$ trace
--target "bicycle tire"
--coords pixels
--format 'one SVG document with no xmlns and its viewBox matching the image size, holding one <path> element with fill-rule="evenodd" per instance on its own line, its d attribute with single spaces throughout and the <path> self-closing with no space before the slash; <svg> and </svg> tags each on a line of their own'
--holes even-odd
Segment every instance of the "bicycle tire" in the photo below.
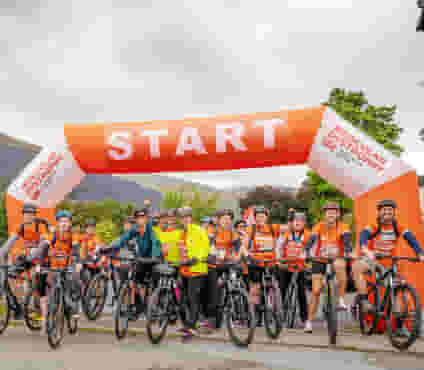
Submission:
<svg viewBox="0 0 424 370">
<path fill-rule="evenodd" d="M 325 311 L 328 332 L 329 338 L 329 345 L 337 345 L 337 321 L 336 300 L 333 292 L 335 292 L 334 282 L 332 283 L 328 283 L 327 287 L 328 289 L 326 300 Z"/>
<path fill-rule="evenodd" d="M 226 324 L 227 330 L 230 337 L 233 343 L 238 347 L 248 347 L 253 340 L 255 332 L 256 326 L 255 313 L 253 305 L 249 301 L 249 296 L 246 290 L 240 289 L 234 289 L 229 293 L 232 299 L 228 299 L 228 302 L 233 302 L 239 298 L 242 306 L 244 302 L 244 304 L 248 306 L 247 312 L 248 316 L 247 321 L 249 326 L 248 329 L 248 333 L 246 339 L 240 339 L 236 334 L 234 330 L 232 318 L 232 314 L 236 313 L 237 307 L 227 307 Z"/>
<path fill-rule="evenodd" d="M 151 295 L 147 310 L 147 320 L 146 327 L 149 340 L 153 344 L 159 344 L 163 339 L 166 334 L 169 321 L 170 308 L 168 307 L 172 301 L 169 290 L 161 287 L 157 287 Z M 160 302 L 161 302 L 162 297 L 167 298 L 164 303 L 165 307 L 163 307 L 165 311 L 165 315 L 164 320 L 165 320 L 162 324 L 158 335 L 154 335 L 152 328 L 152 323 L 156 321 L 155 312 L 156 309 L 161 306 Z"/>
<path fill-rule="evenodd" d="M 265 330 L 268 336 L 272 339 L 277 339 L 280 335 L 282 330 L 282 326 L 281 319 L 279 312 L 281 312 L 281 304 L 279 310 L 277 307 L 277 301 L 281 295 L 280 290 L 274 287 L 270 287 L 268 293 L 265 297 L 266 303 L 265 301 L 264 318 Z M 269 292 L 273 291 L 272 296 Z M 267 301 L 271 299 L 271 303 Z"/>
<path fill-rule="evenodd" d="M 85 290 L 82 301 L 82 305 L 83 311 L 88 320 L 92 321 L 96 321 L 103 313 L 109 291 L 108 280 L 104 273 L 100 273 L 93 278 L 88 284 Z M 101 289 L 101 293 L 98 297 L 96 293 L 93 298 L 92 294 L 96 289 Z M 91 301 L 94 297 L 95 303 L 91 308 Z M 100 283 L 101 281 L 101 287 L 97 288 L 96 285 Z"/>
<path fill-rule="evenodd" d="M 4 317 L 2 321 L 0 318 L 0 334 L 1 334 L 5 331 L 9 324 L 10 318 L 10 299 L 8 294 L 3 291 L 1 288 L 0 293 L 0 300 L 1 298 L 0 304 L 0 312 Z M 4 298 L 4 302 L 1 302 L 3 300 Z"/>
<path fill-rule="evenodd" d="M 33 283 L 24 298 L 24 320 L 27 327 L 32 331 L 41 331 L 42 327 L 41 323 L 36 321 L 31 318 L 31 314 L 36 311 L 31 308 L 32 306 L 31 302 L 32 303 L 31 299 L 35 298 L 36 287 Z"/>
<path fill-rule="evenodd" d="M 393 347 L 401 351 L 405 351 L 419 338 L 421 330 L 422 310 L 420 299 L 416 289 L 410 284 L 406 283 L 405 285 L 399 286 L 395 288 L 395 298 L 398 292 L 404 290 L 408 290 L 414 302 L 415 311 L 416 313 L 415 317 L 412 321 L 409 338 L 404 342 L 397 341 L 392 326 L 392 319 L 391 315 L 392 309 L 392 303 L 390 298 L 387 310 L 387 334 L 391 343 Z"/>
<path fill-rule="evenodd" d="M 224 307 L 226 298 L 226 294 L 228 294 L 227 289 L 224 285 L 220 290 L 219 302 L 218 303 L 216 312 L 216 316 L 215 329 L 219 330 L 220 329 L 221 329 L 223 324 L 224 318 Z"/>
<path fill-rule="evenodd" d="M 73 318 L 71 314 L 68 314 L 67 317 L 67 322 L 68 332 L 70 335 L 74 335 L 77 333 L 78 329 L 78 320 L 79 319 Z"/>
<path fill-rule="evenodd" d="M 128 327 L 130 312 L 129 310 L 130 304 L 126 304 L 124 300 L 125 300 L 127 293 L 129 302 L 131 301 L 131 289 L 127 280 L 122 286 L 119 293 L 118 301 L 117 306 L 115 312 L 115 335 L 119 341 L 127 336 L 128 331 Z M 119 322 L 122 317 L 124 320 L 124 325 L 121 329 Z M 127 307 L 126 311 L 123 311 L 126 305 Z"/>
<path fill-rule="evenodd" d="M 47 318 L 47 335 L 49 344 L 52 349 L 56 349 L 60 347 L 64 337 L 65 317 L 64 306 L 64 302 L 62 289 L 56 287 L 53 291 L 53 295 L 49 300 Z M 53 335 L 59 333 L 55 336 Z"/>
<path fill-rule="evenodd" d="M 364 312 L 362 306 L 361 302 L 359 302 L 359 319 L 361 334 L 369 336 L 375 333 L 377 327 L 379 316 L 375 313 L 368 313 Z M 376 284 L 367 283 L 367 294 L 369 300 L 371 298 L 376 308 L 379 304 L 379 302 L 376 302 L 376 291 L 377 287 Z M 367 324 L 368 321 L 371 324 Z"/>
<path fill-rule="evenodd" d="M 297 286 L 292 284 L 291 291 L 292 289 L 291 294 L 289 297 L 289 310 L 287 313 L 287 328 L 292 329 L 295 327 L 296 320 L 298 311 L 298 300 L 297 293 L 298 295 Z"/>
</svg>

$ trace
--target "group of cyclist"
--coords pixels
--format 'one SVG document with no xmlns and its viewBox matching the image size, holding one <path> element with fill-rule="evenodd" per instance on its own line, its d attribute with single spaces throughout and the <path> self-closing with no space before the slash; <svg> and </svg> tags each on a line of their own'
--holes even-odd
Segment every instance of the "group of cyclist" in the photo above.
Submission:
<svg viewBox="0 0 424 370">
<path fill-rule="evenodd" d="M 84 233 L 77 233 L 72 228 L 72 214 L 64 209 L 56 214 L 57 226 L 52 227 L 37 216 L 37 207 L 26 203 L 22 209 L 23 223 L 12 234 L 0 250 L 0 256 L 10 255 L 11 263 L 25 266 L 26 271 L 37 274 L 42 266 L 51 268 L 75 265 L 73 279 L 77 291 L 102 269 L 108 267 L 108 256 L 131 252 L 138 257 L 154 258 L 167 263 L 189 262 L 180 268 L 179 273 L 187 292 L 189 307 L 189 318 L 181 330 L 187 336 L 194 336 L 198 327 L 216 330 L 220 324 L 216 322 L 220 293 L 221 264 L 227 261 L 240 262 L 243 267 L 243 278 L 248 289 L 251 302 L 255 307 L 257 326 L 262 324 L 261 298 L 260 293 L 263 272 L 267 261 L 274 261 L 272 267 L 284 297 L 294 269 L 300 270 L 298 277 L 298 295 L 300 316 L 305 332 L 312 332 L 312 324 L 318 308 L 327 262 L 331 259 L 338 283 L 338 309 L 346 311 L 345 294 L 350 269 L 363 309 L 371 313 L 374 307 L 368 299 L 365 274 L 391 261 L 376 261 L 376 253 L 391 256 L 399 252 L 399 238 L 405 239 L 421 261 L 424 261 L 423 251 L 414 235 L 396 220 L 396 204 L 391 200 L 382 200 L 377 205 L 377 221 L 360 232 L 360 258 L 353 258 L 354 252 L 352 232 L 349 226 L 341 221 L 341 210 L 338 202 L 328 202 L 323 206 L 324 218 L 311 229 L 307 229 L 305 213 L 290 210 L 287 224 L 269 224 L 269 210 L 259 205 L 254 210 L 255 223 L 250 225 L 244 220 L 234 220 L 234 212 L 228 209 L 220 210 L 210 217 L 201 218 L 200 226 L 194 223 L 192 208 L 165 210 L 155 214 L 149 206 L 135 211 L 133 216 L 124 220 L 124 234 L 107 247 L 96 234 L 96 220 L 90 219 L 86 220 Z M 48 288 L 53 283 L 44 275 L 37 278 L 37 288 L 40 298 L 41 314 L 33 318 L 43 323 L 47 313 Z M 149 276 L 155 285 L 153 265 L 139 263 L 136 270 L 135 281 L 142 282 Z M 304 268 L 309 257 L 314 257 L 312 264 L 312 289 L 308 305 L 306 292 Z M 121 281 L 125 280 L 128 273 L 118 261 L 111 266 Z M 147 310 L 142 300 L 138 299 L 133 316 L 137 317 Z M 80 306 L 76 305 L 72 314 L 78 319 Z M 141 288 L 136 297 L 144 296 L 149 293 Z M 277 261 L 290 258 L 291 262 L 283 264 Z M 17 310 L 16 314 L 19 319 L 22 313 Z M 68 258 L 58 258 L 64 255 Z"/>
</svg>

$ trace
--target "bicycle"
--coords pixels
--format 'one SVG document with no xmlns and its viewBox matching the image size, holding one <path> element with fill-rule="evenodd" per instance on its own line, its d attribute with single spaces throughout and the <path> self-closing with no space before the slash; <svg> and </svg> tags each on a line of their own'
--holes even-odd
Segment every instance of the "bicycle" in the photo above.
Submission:
<svg viewBox="0 0 424 370">
<path fill-rule="evenodd" d="M 46 324 L 46 330 L 49 344 L 52 349 L 57 349 L 61 344 L 64 336 L 65 318 L 67 322 L 68 332 L 72 335 L 76 334 L 78 327 L 78 320 L 73 315 L 76 306 L 79 302 L 79 297 L 75 297 L 76 294 L 72 285 L 73 280 L 69 278 L 69 275 L 73 273 L 72 267 L 63 267 L 59 268 L 46 268 L 42 271 L 51 272 L 53 279 L 53 283 L 48 299 L 48 310 Z M 69 256 L 55 255 L 55 259 L 62 259 L 69 258 Z"/>
<path fill-rule="evenodd" d="M 35 316 L 40 316 L 41 314 L 40 297 L 38 291 L 38 282 L 43 276 L 49 274 L 45 271 L 37 273 L 33 278 L 28 280 L 29 286 L 24 298 L 24 319 L 27 327 L 32 331 L 41 331 L 42 325 L 40 321 L 33 320 Z"/>
<path fill-rule="evenodd" d="M 146 327 L 149 340 L 153 344 L 159 344 L 165 336 L 169 323 L 176 322 L 179 317 L 184 326 L 188 325 L 189 309 L 187 293 L 185 287 L 180 283 L 178 268 L 184 266 L 190 266 L 189 262 L 181 263 L 162 263 L 154 266 L 154 272 L 159 275 L 159 281 L 158 285 L 152 294 L 147 310 L 147 322 Z M 156 334 L 154 326 L 157 322 L 160 326 Z"/>
<path fill-rule="evenodd" d="M 386 319 L 387 334 L 393 347 L 401 351 L 408 349 L 417 339 L 420 335 L 421 329 L 422 309 L 419 295 L 414 287 L 403 280 L 399 274 L 397 265 L 399 261 L 420 262 L 418 258 L 388 256 L 377 254 L 376 260 L 388 259 L 392 259 L 392 266 L 386 269 L 379 265 L 376 270 L 376 283 L 367 282 L 367 291 L 368 295 L 374 303 L 375 309 L 373 313 L 365 313 L 362 308 L 362 304 L 359 304 L 359 316 L 361 332 L 365 335 L 372 335 L 376 330 L 380 319 Z M 385 291 L 382 300 L 380 290 L 382 287 Z M 401 338 L 405 338 L 404 342 Z"/>
<path fill-rule="evenodd" d="M 264 270 L 262 275 L 261 288 L 261 300 L 264 304 L 259 305 L 259 312 L 264 315 L 264 322 L 267 335 L 272 339 L 277 339 L 281 333 L 282 329 L 282 319 L 281 315 L 282 301 L 280 288 L 273 269 L 270 265 L 280 261 L 278 259 L 266 261 L 257 260 L 250 257 L 250 264 L 257 265 L 264 262 Z"/>
<path fill-rule="evenodd" d="M 19 303 L 10 286 L 9 282 L 9 278 L 18 279 L 20 273 L 24 272 L 24 268 L 19 268 L 14 265 L 2 264 L 0 267 L 3 271 L 2 279 L 0 287 L 0 335 L 5 331 L 9 324 L 10 317 L 11 311 L 17 312 Z"/>
<path fill-rule="evenodd" d="M 249 301 L 249 296 L 244 282 L 241 276 L 243 270 L 239 262 L 224 262 L 216 266 L 223 271 L 221 278 L 222 289 L 220 301 L 217 308 L 219 319 L 225 317 L 226 325 L 229 335 L 233 343 L 239 347 L 246 347 L 252 342 L 256 327 L 255 315 L 253 306 Z M 235 329 L 246 325 L 247 332 L 244 339 L 235 333 Z"/>
<path fill-rule="evenodd" d="M 129 321 L 135 321 L 138 319 L 136 299 L 137 295 L 140 300 L 143 307 L 147 307 L 148 297 L 147 291 L 151 284 L 151 280 L 148 276 L 141 284 L 137 284 L 135 280 L 136 276 L 136 267 L 138 263 L 146 264 L 153 264 L 158 263 L 157 259 L 137 257 L 133 258 L 121 257 L 116 257 L 112 256 L 111 258 L 129 263 L 128 279 L 121 283 L 117 305 L 115 312 L 115 334 L 118 340 L 125 338 L 127 334 Z M 140 297 L 139 292 L 141 288 L 145 291 L 144 297 Z"/>
<path fill-rule="evenodd" d="M 296 322 L 300 317 L 298 306 L 299 302 L 298 293 L 298 279 L 300 271 L 300 267 L 296 264 L 289 267 L 293 268 L 293 272 L 283 300 L 282 309 L 282 325 L 293 330 Z M 294 262 L 298 262 L 300 259 L 284 259 L 279 261 L 282 263 L 282 268 L 288 268 L 287 263 Z"/>
</svg>

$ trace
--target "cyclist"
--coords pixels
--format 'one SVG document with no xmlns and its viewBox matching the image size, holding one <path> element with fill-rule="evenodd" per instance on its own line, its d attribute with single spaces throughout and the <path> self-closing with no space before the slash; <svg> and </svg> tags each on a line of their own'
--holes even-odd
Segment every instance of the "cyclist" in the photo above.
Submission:
<svg viewBox="0 0 424 370">
<path fill-rule="evenodd" d="M 192 208 L 186 207 L 180 210 L 181 222 L 184 228 L 181 234 L 178 242 L 179 256 L 181 261 L 186 262 L 190 262 L 192 266 L 185 266 L 180 269 L 180 274 L 183 279 L 183 283 L 186 288 L 189 306 L 189 319 L 183 330 L 185 337 L 189 338 L 196 334 L 196 328 L 200 312 L 200 294 L 208 272 L 208 265 L 206 261 L 210 251 L 210 247 L 208 235 L 200 226 L 193 224 Z"/>
<path fill-rule="evenodd" d="M 308 313 L 307 308 L 307 302 L 305 282 L 304 271 L 305 247 L 310 237 L 310 231 L 305 227 L 306 221 L 306 215 L 300 212 L 296 212 L 292 220 L 292 230 L 283 234 L 281 237 L 281 246 L 277 250 L 277 257 L 284 259 L 299 259 L 299 261 L 287 263 L 287 269 L 280 269 L 280 281 L 281 297 L 284 300 L 293 272 L 293 266 L 297 266 L 299 270 L 297 285 L 298 283 L 298 297 L 300 309 L 300 317 L 303 324 L 306 322 Z"/>
<path fill-rule="evenodd" d="M 340 215 L 340 205 L 336 202 L 328 202 L 323 206 L 324 216 L 324 220 L 313 227 L 311 235 L 306 247 L 308 254 L 311 252 L 313 257 L 335 258 L 333 265 L 339 285 L 338 290 L 339 301 L 338 302 L 338 309 L 346 310 L 347 308 L 344 302 L 344 297 L 346 292 L 347 276 L 345 260 L 337 257 L 351 256 L 352 252 L 352 233 L 349 226 L 339 221 Z M 314 261 L 312 264 L 312 293 L 309 306 L 308 319 L 305 325 L 305 332 L 312 333 L 312 320 L 314 319 L 319 302 L 323 281 L 323 276 L 326 271 L 326 266 L 325 259 L 321 261 Z"/>
<path fill-rule="evenodd" d="M 175 209 L 170 209 L 169 211 L 168 209 L 167 220 L 167 231 L 172 231 L 176 229 L 177 229 L 177 210 Z"/>
<path fill-rule="evenodd" d="M 108 247 L 101 250 L 101 254 L 108 254 L 116 252 L 126 247 L 128 242 L 133 238 L 136 242 L 136 256 L 146 258 L 161 257 L 161 248 L 160 243 L 152 229 L 152 219 L 149 217 L 148 208 L 139 209 L 134 212 L 134 216 L 136 224 Z M 136 268 L 136 275 L 135 277 L 136 283 L 143 284 L 147 277 L 152 275 L 152 271 L 153 265 L 148 265 L 139 263 Z M 139 293 L 135 295 L 136 302 L 136 310 L 133 314 L 137 317 L 146 310 L 140 298 L 149 292 L 144 292 L 141 287 Z"/>
<path fill-rule="evenodd" d="M 222 273 L 216 265 L 230 259 L 233 255 L 233 250 L 235 241 L 237 238 L 237 234 L 233 231 L 232 224 L 234 217 L 234 212 L 230 209 L 225 209 L 220 212 L 217 220 L 218 224 L 215 228 L 214 233 L 209 233 L 210 247 L 210 262 L 208 266 L 208 274 L 206 287 L 208 295 L 208 305 L 207 320 L 201 325 L 209 329 L 216 329 L 218 324 L 216 323 L 218 303 L 220 298 L 221 290 L 218 284 L 218 280 L 222 274 Z"/>
<path fill-rule="evenodd" d="M 424 261 L 423 251 L 417 240 L 410 230 L 397 222 L 396 217 L 396 212 L 397 204 L 392 200 L 382 200 L 377 205 L 378 216 L 376 224 L 369 225 L 362 230 L 360 234 L 360 245 L 362 257 L 353 264 L 352 271 L 356 287 L 357 287 L 360 301 L 365 312 L 370 312 L 374 311 L 374 306 L 368 301 L 367 290 L 367 286 L 364 274 L 369 271 L 375 272 L 376 268 L 379 266 L 386 268 L 391 266 L 392 261 L 388 259 L 377 262 L 375 256 L 376 253 L 389 256 L 393 256 L 399 253 L 398 247 L 400 238 L 403 238 L 415 252 L 421 261 Z"/>
<path fill-rule="evenodd" d="M 248 228 L 249 246 L 249 253 L 255 260 L 264 261 L 274 260 L 276 256 L 275 251 L 275 246 L 280 233 L 280 226 L 275 224 L 268 224 L 268 217 L 269 213 L 268 209 L 262 206 L 254 207 L 254 213 L 255 223 Z M 264 263 L 260 263 L 259 265 L 249 265 L 249 280 L 250 284 L 249 291 L 252 302 L 255 306 L 258 327 L 262 326 L 262 317 L 260 307 L 260 288 L 262 279 L 262 275 L 264 271 Z"/>
<path fill-rule="evenodd" d="M 249 238 L 247 232 L 248 224 L 243 220 L 238 220 L 234 225 L 235 235 L 235 239 L 233 244 L 233 248 L 234 254 L 238 257 L 235 259 L 239 260 L 248 256 L 248 250 Z M 242 264 L 243 268 L 243 279 L 247 287 L 249 286 L 249 282 L 248 271 L 247 265 Z"/>
<path fill-rule="evenodd" d="M 36 217 L 37 213 L 37 208 L 34 204 L 25 203 L 22 209 L 23 223 L 16 228 L 0 250 L 0 257 L 4 257 L 10 252 L 12 263 L 17 264 L 20 256 L 30 256 L 32 248 L 37 248 L 48 232 L 48 222 L 42 219 Z M 23 312 L 22 307 L 18 302 L 14 302 L 15 306 L 16 306 L 15 319 L 19 320 L 23 318 Z M 15 281 L 10 281 L 12 289 L 16 289 Z M 39 316 L 35 315 L 33 320 L 42 320 Z M 30 271 L 28 271 L 28 276 L 30 276 Z"/>
<path fill-rule="evenodd" d="M 80 257 L 82 261 L 86 261 L 88 257 L 95 258 L 98 252 L 104 245 L 96 233 L 96 227 L 97 223 L 96 220 L 91 218 L 85 222 L 85 234 L 81 235 L 80 242 Z M 83 281 L 86 283 L 101 271 L 101 266 L 99 262 L 95 264 L 88 264 L 84 269 L 82 273 Z"/>
<path fill-rule="evenodd" d="M 46 235 L 45 240 L 40 243 L 39 247 L 34 250 L 31 256 L 31 262 L 39 261 L 35 268 L 38 274 L 40 271 L 40 266 L 44 266 L 52 268 L 63 268 L 75 263 L 75 267 L 72 278 L 73 286 L 73 292 L 80 291 L 80 270 L 81 272 L 79 237 L 72 234 L 72 216 L 70 212 L 63 210 L 57 212 L 56 217 L 57 224 L 55 233 Z M 40 301 L 41 311 L 44 319 L 47 315 L 47 308 L 48 298 L 47 294 L 48 282 L 48 276 L 43 274 L 38 281 L 39 283 Z M 73 318 L 79 318 L 79 304 L 75 303 L 73 310 Z M 67 260 L 58 258 L 59 255 L 68 256 Z M 52 284 L 55 284 L 53 280 Z"/>
</svg>

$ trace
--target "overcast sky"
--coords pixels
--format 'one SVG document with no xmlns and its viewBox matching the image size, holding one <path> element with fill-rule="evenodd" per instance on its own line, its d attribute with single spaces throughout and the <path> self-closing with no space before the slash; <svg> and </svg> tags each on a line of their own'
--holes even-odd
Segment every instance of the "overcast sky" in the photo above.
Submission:
<svg viewBox="0 0 424 370">
<path fill-rule="evenodd" d="M 281 1 L 217 0 L 169 1 L 151 0 L 100 0 L 94 1 L 0 0 L 0 131 L 42 145 L 47 145 L 62 133 L 63 123 L 127 121 L 142 121 L 160 119 L 179 119 L 185 116 L 243 113 L 315 106 L 323 102 L 333 87 L 363 90 L 373 105 L 397 104 L 399 124 L 406 130 L 401 142 L 408 150 L 404 158 L 423 174 L 424 168 L 418 132 L 424 125 L 424 88 L 417 83 L 424 80 L 424 34 L 416 33 L 415 27 L 419 12 L 415 0 L 291 0 Z M 282 167 L 278 168 L 229 172 L 183 174 L 188 178 L 219 186 L 257 184 L 297 185 L 305 175 L 305 167 Z"/>
</svg>

